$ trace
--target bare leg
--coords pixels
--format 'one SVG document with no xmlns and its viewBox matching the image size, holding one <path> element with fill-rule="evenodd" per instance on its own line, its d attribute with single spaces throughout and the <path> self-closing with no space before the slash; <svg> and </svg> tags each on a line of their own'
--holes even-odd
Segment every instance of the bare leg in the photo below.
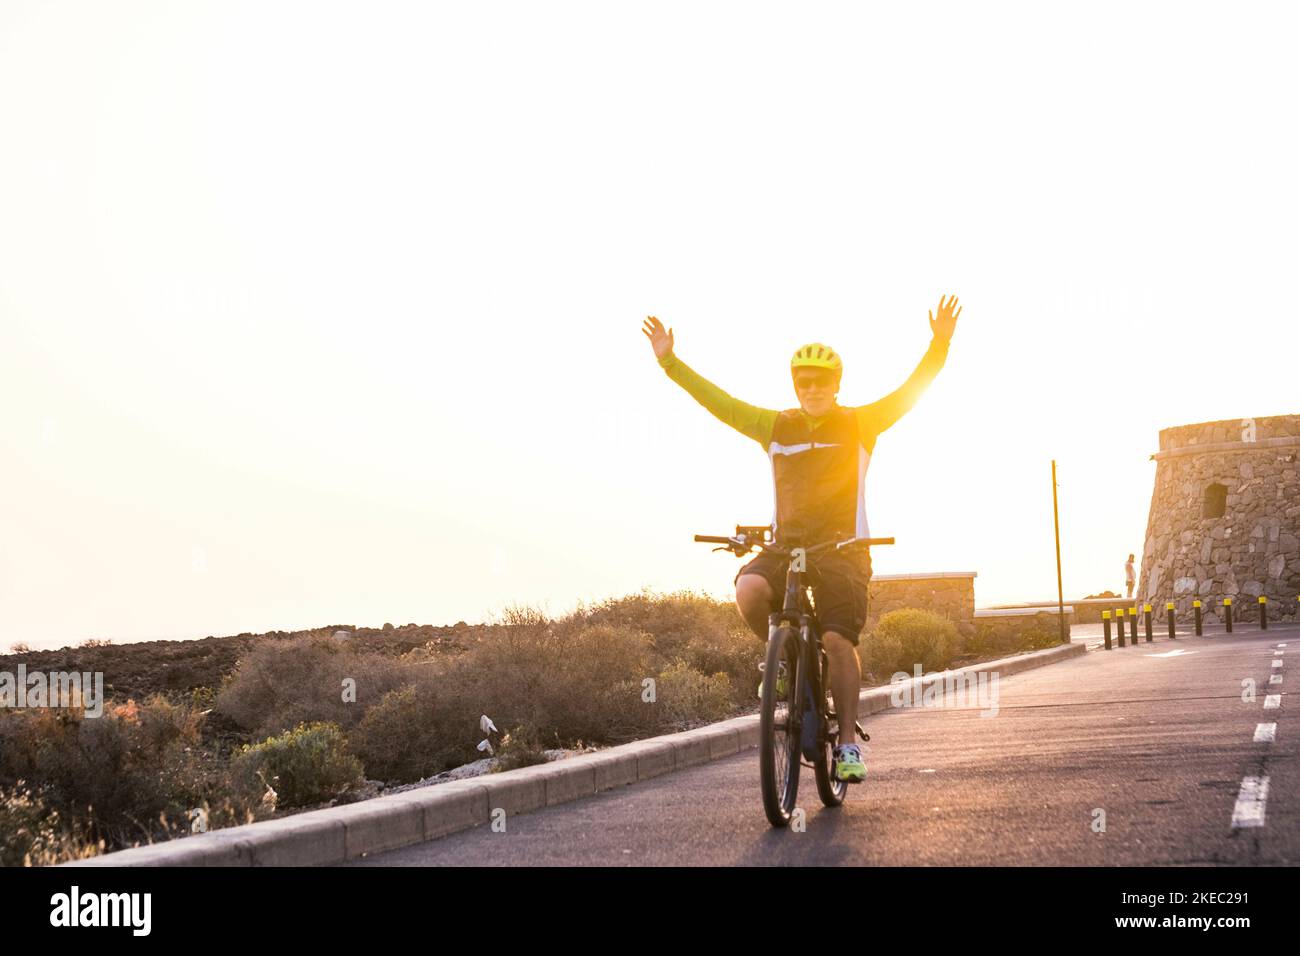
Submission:
<svg viewBox="0 0 1300 956">
<path fill-rule="evenodd" d="M 839 722 L 839 745 L 856 744 L 856 721 L 861 683 L 861 669 L 855 646 L 846 638 L 836 631 L 824 631 L 823 642 L 826 648 L 829 662 L 831 692 Z"/>
<path fill-rule="evenodd" d="M 768 617 L 772 609 L 773 592 L 771 586 L 759 573 L 741 574 L 736 583 L 737 587 L 736 601 L 738 609 L 747 626 L 765 643 L 770 635 Z"/>
</svg>

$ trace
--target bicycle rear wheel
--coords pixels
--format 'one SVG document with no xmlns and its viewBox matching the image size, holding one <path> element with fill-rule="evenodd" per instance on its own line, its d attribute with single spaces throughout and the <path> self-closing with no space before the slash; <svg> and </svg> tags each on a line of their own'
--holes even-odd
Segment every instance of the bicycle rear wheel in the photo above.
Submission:
<svg viewBox="0 0 1300 956">
<path fill-rule="evenodd" d="M 815 780 L 819 796 L 825 806 L 838 806 L 843 803 L 849 786 L 848 782 L 837 779 L 834 775 L 833 746 L 837 741 L 838 716 L 834 722 L 828 721 L 825 731 L 826 735 L 818 748 L 817 755 L 813 762 Z M 821 681 L 822 693 L 826 695 L 830 677 L 828 660 L 823 650 L 821 656 Z M 831 709 L 828 700 L 827 711 Z"/>
<path fill-rule="evenodd" d="M 799 660 L 797 631 L 789 626 L 781 626 L 769 639 L 765 664 L 760 716 L 760 779 L 764 809 L 771 826 L 788 827 L 796 802 L 801 761 L 799 743 L 799 709 L 793 701 L 797 686 Z M 778 678 L 783 662 L 785 667 L 784 693 L 778 693 Z"/>
</svg>

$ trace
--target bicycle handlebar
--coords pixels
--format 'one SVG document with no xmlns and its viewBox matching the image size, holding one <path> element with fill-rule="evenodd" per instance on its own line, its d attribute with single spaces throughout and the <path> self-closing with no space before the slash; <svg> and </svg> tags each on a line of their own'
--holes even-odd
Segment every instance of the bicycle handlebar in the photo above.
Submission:
<svg viewBox="0 0 1300 956">
<path fill-rule="evenodd" d="M 735 536 L 725 536 L 695 535 L 694 540 L 699 542 L 724 544 L 724 548 L 718 548 L 713 550 L 730 550 L 738 556 L 744 556 L 757 547 L 763 550 L 789 556 L 793 549 L 777 545 L 773 542 L 763 541 L 760 532 L 755 540 L 754 530 L 739 530 Z M 855 538 L 839 541 L 831 541 L 804 548 L 805 554 L 810 556 L 831 548 L 838 550 L 854 546 L 891 545 L 895 543 L 893 536 L 885 538 Z"/>
</svg>

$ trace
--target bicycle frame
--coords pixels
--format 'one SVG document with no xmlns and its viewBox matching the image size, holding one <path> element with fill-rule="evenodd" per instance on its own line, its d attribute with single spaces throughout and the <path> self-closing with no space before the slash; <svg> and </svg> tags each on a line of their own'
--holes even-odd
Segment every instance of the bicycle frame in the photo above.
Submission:
<svg viewBox="0 0 1300 956">
<path fill-rule="evenodd" d="M 802 549 L 794 549 L 788 569 L 782 610 L 769 614 L 769 641 L 781 626 L 789 624 L 797 629 L 800 661 L 797 669 L 794 700 L 803 702 L 807 691 L 805 682 L 811 685 L 810 691 L 816 706 L 817 733 L 812 747 L 820 747 L 830 735 L 830 713 L 822 680 L 826 653 L 822 644 L 820 624 L 808 599 L 808 583 L 805 579 L 806 559 Z M 799 738 L 803 758 L 810 761 L 814 757 L 802 744 L 802 726 L 805 714 L 803 706 L 792 708 L 789 717 L 791 736 Z"/>
</svg>

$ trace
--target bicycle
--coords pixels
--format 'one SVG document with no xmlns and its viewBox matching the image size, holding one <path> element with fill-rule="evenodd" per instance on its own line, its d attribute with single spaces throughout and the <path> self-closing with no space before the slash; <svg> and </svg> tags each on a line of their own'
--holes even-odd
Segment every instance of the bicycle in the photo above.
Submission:
<svg viewBox="0 0 1300 956">
<path fill-rule="evenodd" d="M 790 557 L 782 610 L 770 614 L 760 713 L 760 781 L 764 810 L 772 827 L 788 827 L 795 805 L 802 766 L 813 769 L 819 796 L 826 807 L 842 805 L 849 783 L 834 778 L 832 749 L 838 738 L 838 719 L 828 692 L 829 660 L 823 645 L 821 627 L 808 592 L 810 585 L 805 579 L 808 558 L 832 549 L 839 551 L 894 543 L 894 538 L 856 538 L 827 542 L 808 548 L 785 548 L 770 539 L 770 526 L 738 526 L 734 536 L 694 535 L 696 542 L 719 543 L 740 558 L 758 548 Z M 863 741 L 871 739 L 859 722 L 854 725 Z"/>
</svg>

